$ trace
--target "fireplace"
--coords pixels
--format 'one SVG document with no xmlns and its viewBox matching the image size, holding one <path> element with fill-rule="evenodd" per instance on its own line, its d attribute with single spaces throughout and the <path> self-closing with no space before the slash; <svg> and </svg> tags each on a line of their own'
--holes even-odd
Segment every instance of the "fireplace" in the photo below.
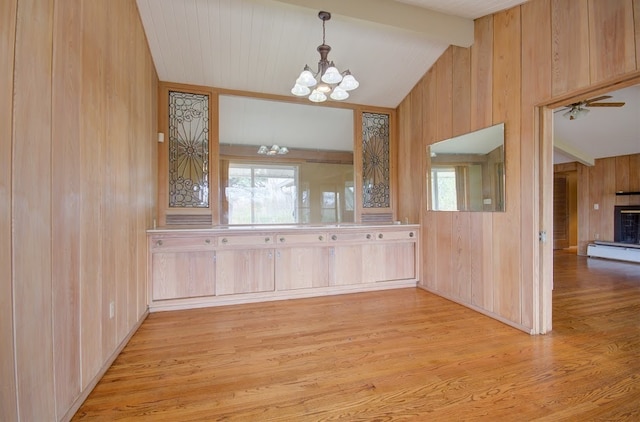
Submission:
<svg viewBox="0 0 640 422">
<path fill-rule="evenodd" d="M 627 205 L 623 206 L 614 206 L 614 242 L 629 244 L 640 244 L 640 205 Z"/>
</svg>

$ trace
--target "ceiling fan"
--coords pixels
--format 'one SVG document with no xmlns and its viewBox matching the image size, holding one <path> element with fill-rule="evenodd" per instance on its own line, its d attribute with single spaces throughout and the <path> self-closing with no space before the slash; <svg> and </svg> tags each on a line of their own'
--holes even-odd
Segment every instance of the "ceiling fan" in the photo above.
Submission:
<svg viewBox="0 0 640 422">
<path fill-rule="evenodd" d="M 600 102 L 613 97 L 609 95 L 606 95 L 570 104 L 556 112 L 566 111 L 561 115 L 570 120 L 574 120 L 586 116 L 588 113 L 590 107 L 621 107 L 626 104 L 623 102 Z"/>
</svg>

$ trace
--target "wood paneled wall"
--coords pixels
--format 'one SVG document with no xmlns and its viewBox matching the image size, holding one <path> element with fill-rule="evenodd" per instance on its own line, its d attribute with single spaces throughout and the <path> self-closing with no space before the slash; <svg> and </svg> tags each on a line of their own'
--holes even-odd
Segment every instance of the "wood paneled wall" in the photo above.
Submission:
<svg viewBox="0 0 640 422">
<path fill-rule="evenodd" d="M 423 226 L 423 259 L 421 284 L 425 288 L 480 311 L 528 332 L 541 332 L 540 314 L 548 304 L 541 304 L 540 289 L 538 228 L 540 219 L 541 171 L 552 175 L 551 150 L 539 142 L 537 106 L 553 103 L 553 99 L 580 94 L 626 77 L 637 76 L 640 59 L 636 43 L 640 30 L 640 0 L 532 0 L 522 5 L 475 21 L 475 44 L 469 49 L 450 46 L 398 107 L 399 147 L 399 168 L 423 169 L 427 145 L 469 131 L 504 122 L 506 133 L 506 213 L 431 212 L 426 210 L 428 188 L 423 174 L 420 182 L 401 182 L 399 186 L 399 209 L 404 214 L 419 217 Z M 603 164 L 599 177 L 615 182 L 613 167 Z M 608 227 L 597 228 L 604 233 Z"/>
<path fill-rule="evenodd" d="M 14 55 L 17 0 L 0 1 L 0 340 L 0 391 L 0 414 L 2 418 L 11 421 L 17 420 L 17 407 L 16 396 L 14 342 L 13 328 L 14 324 L 13 313 L 12 296 L 11 231 L 12 209 L 11 205 L 12 185 L 11 165 L 13 108 L 12 109 Z"/>
<path fill-rule="evenodd" d="M 57 0 L 14 0 L 0 2 L 0 218 L 0 347 L 2 383 L 0 402 L 1 420 L 44 421 L 69 419 L 146 314 L 146 229 L 152 225 L 156 191 L 157 77 L 134 0 L 87 1 Z M 114 305 L 114 316 L 110 318 L 110 303 Z"/>
<path fill-rule="evenodd" d="M 577 169 L 578 211 L 578 253 L 585 256 L 588 243 L 596 239 L 613 241 L 614 235 L 614 205 L 635 205 L 640 204 L 640 195 L 628 196 L 615 196 L 616 191 L 640 192 L 640 154 L 595 159 L 595 165 L 591 167 L 578 164 Z M 598 204 L 598 210 L 594 210 L 594 204 Z"/>
</svg>

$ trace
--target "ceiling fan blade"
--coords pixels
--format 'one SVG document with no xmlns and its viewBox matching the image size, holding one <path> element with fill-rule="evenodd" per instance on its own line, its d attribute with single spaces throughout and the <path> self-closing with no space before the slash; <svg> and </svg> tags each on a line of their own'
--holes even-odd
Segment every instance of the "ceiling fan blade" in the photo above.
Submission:
<svg viewBox="0 0 640 422">
<path fill-rule="evenodd" d="M 608 103 L 592 103 L 588 104 L 588 107 L 621 107 L 625 105 L 625 103 L 623 102 L 612 102 Z"/>
<path fill-rule="evenodd" d="M 586 100 L 585 103 L 586 105 L 590 105 L 592 103 L 600 101 L 606 99 L 612 98 L 613 97 L 609 95 L 606 95 L 602 96 Z"/>
</svg>

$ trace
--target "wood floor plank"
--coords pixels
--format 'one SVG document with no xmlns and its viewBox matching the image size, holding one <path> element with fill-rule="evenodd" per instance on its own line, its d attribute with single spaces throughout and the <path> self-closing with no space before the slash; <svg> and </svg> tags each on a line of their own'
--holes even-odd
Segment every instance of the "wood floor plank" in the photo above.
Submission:
<svg viewBox="0 0 640 422">
<path fill-rule="evenodd" d="M 589 259 L 564 251 L 555 252 L 554 329 L 549 335 L 531 336 L 419 288 L 150 314 L 75 416 L 73 420 L 234 421 L 317 421 L 498 420 L 502 421 L 611 420 L 636 420 L 640 419 L 640 265 Z"/>
</svg>

